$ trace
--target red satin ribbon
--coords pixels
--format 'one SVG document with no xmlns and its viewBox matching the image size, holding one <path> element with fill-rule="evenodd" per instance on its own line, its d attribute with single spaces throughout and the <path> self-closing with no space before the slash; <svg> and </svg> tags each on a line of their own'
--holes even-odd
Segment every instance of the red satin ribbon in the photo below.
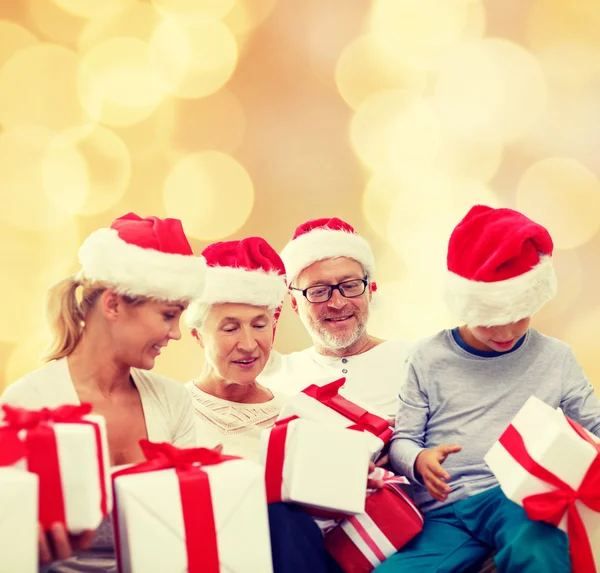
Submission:
<svg viewBox="0 0 600 573">
<path fill-rule="evenodd" d="M 12 436 L 11 441 L 19 440 L 18 433 L 22 430 L 26 430 L 23 446 L 26 452 L 28 470 L 39 476 L 39 522 L 46 531 L 55 522 L 66 524 L 66 515 L 57 444 L 53 424 L 58 423 L 72 423 L 89 425 L 93 428 L 96 444 L 99 480 L 101 491 L 101 512 L 104 517 L 108 512 L 108 499 L 106 487 L 105 471 L 100 428 L 96 423 L 82 418 L 92 411 L 92 404 L 84 403 L 79 405 L 64 405 L 53 409 L 47 408 L 32 410 L 3 405 L 5 427 L 3 426 L 0 431 Z"/>
<path fill-rule="evenodd" d="M 354 422 L 350 429 L 370 432 L 381 439 L 386 444 L 391 437 L 393 431 L 390 427 L 388 421 L 368 411 L 340 395 L 339 391 L 344 384 L 346 379 L 342 378 L 338 380 L 322 386 L 310 385 L 301 392 L 307 395 L 344 416 Z"/>
<path fill-rule="evenodd" d="M 185 532 L 188 564 L 188 573 L 220 573 L 217 538 L 209 479 L 201 466 L 214 465 L 241 458 L 222 454 L 219 449 L 194 448 L 180 449 L 168 443 L 154 443 L 147 440 L 140 440 L 140 446 L 147 461 L 117 472 L 113 474 L 113 492 L 114 490 L 114 480 L 121 476 L 166 469 L 175 469 L 179 484 Z M 114 524 L 118 566 L 122 572 L 120 543 L 117 512 L 114 512 Z"/>
<path fill-rule="evenodd" d="M 11 466 L 26 456 L 26 449 L 24 444 L 18 437 L 17 433 L 2 431 L 0 427 L 0 467 L 5 466 Z"/>
<path fill-rule="evenodd" d="M 282 501 L 283 470 L 285 459 L 285 448 L 288 426 L 291 421 L 298 419 L 298 416 L 293 416 L 277 421 L 271 429 L 268 442 L 265 466 L 265 481 L 267 502 L 268 504 Z"/>
<path fill-rule="evenodd" d="M 523 506 L 530 519 L 545 521 L 557 526 L 566 513 L 567 516 L 567 529 L 573 573 L 598 573 L 594 560 L 590 541 L 582 519 L 575 504 L 578 500 L 594 511 L 600 512 L 600 444 L 595 443 L 580 425 L 567 418 L 570 424 L 580 437 L 593 446 L 597 452 L 596 456 L 586 473 L 580 485 L 576 490 L 539 464 L 528 453 L 523 439 L 514 426 L 510 425 L 500 438 L 500 442 L 512 457 L 531 475 L 555 487 L 552 491 L 529 496 L 523 499 Z"/>
</svg>

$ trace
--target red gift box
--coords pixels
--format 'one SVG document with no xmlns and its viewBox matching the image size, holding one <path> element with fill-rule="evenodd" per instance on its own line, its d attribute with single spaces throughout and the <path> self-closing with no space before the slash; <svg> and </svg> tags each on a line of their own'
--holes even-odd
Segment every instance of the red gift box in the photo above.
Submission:
<svg viewBox="0 0 600 573">
<path fill-rule="evenodd" d="M 325 546 L 328 551 L 346 573 L 369 573 L 414 538 L 423 529 L 423 516 L 417 507 L 402 489 L 400 484 L 406 481 L 402 478 L 391 478 L 385 482 L 384 487 L 367 497 L 365 513 L 346 518 L 325 537 Z"/>
</svg>

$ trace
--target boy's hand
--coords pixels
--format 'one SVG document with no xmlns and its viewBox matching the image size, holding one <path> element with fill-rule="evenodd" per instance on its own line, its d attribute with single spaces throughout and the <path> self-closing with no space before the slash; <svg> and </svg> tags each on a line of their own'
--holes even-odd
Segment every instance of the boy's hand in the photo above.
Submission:
<svg viewBox="0 0 600 573">
<path fill-rule="evenodd" d="M 463 447 L 456 445 L 442 445 L 421 451 L 417 457 L 415 463 L 415 470 L 422 478 L 429 492 L 433 498 L 439 501 L 445 501 L 450 491 L 450 487 L 446 482 L 450 479 L 450 475 L 443 469 L 442 464 L 449 454 L 455 453 L 460 451 Z"/>
</svg>

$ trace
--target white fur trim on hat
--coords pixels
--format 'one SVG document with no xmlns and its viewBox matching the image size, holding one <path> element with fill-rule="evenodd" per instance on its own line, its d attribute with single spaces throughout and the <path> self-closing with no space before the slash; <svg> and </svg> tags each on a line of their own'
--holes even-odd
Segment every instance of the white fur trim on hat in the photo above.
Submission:
<svg viewBox="0 0 600 573">
<path fill-rule="evenodd" d="M 282 305 L 287 289 L 284 275 L 274 272 L 268 272 L 260 270 L 249 270 L 241 268 L 208 266 L 207 271 L 207 283 L 202 296 L 193 301 L 186 312 L 186 322 L 190 328 L 198 327 L 203 321 L 206 308 L 213 304 L 226 303 L 237 303 L 276 309 Z"/>
<path fill-rule="evenodd" d="M 260 270 L 249 270 L 241 268 L 211 266 L 207 267 L 207 283 L 200 300 L 207 304 L 227 303 L 225 302 L 247 304 L 257 306 L 264 306 L 275 309 L 282 305 L 287 289 L 284 275 L 274 272 L 267 272 Z"/>
<path fill-rule="evenodd" d="M 285 246 L 280 255 L 284 263 L 288 282 L 291 285 L 301 272 L 306 268 L 316 262 L 326 259 L 338 257 L 346 257 L 354 259 L 362 265 L 371 280 L 374 280 L 375 264 L 372 249 L 366 240 L 357 234 L 346 231 L 323 228 L 317 228 L 294 239 Z"/>
<path fill-rule="evenodd" d="M 490 326 L 510 324 L 531 316 L 556 294 L 557 282 L 551 256 L 542 256 L 539 263 L 528 272 L 516 277 L 496 282 L 485 282 L 468 280 L 452 272 L 448 272 L 445 293 L 446 302 L 451 312 L 470 326 Z"/>
<path fill-rule="evenodd" d="M 79 260 L 82 266 L 80 276 L 92 282 L 99 281 L 112 288 L 118 293 L 133 296 L 140 296 L 169 301 L 189 301 L 202 294 L 206 272 L 206 263 L 203 257 L 166 253 L 148 248 L 144 248 L 128 243 L 120 238 L 115 229 L 103 228 L 92 233 L 84 242 L 79 250 Z"/>
</svg>

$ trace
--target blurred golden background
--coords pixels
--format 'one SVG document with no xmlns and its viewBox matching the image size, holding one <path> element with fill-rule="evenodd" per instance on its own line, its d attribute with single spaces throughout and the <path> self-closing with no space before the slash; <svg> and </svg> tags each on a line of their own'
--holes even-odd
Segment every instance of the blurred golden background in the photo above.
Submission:
<svg viewBox="0 0 600 573">
<path fill-rule="evenodd" d="M 600 230 L 600 1 L 591 0 L 9 0 L 0 3 L 0 258 L 4 275 L 0 292 L 0 388 L 40 365 L 37 358 L 47 342 L 42 310 L 45 289 L 52 282 L 78 270 L 77 248 L 87 235 L 125 212 L 181 218 L 197 252 L 214 240 L 261 235 L 281 250 L 298 224 L 311 217 L 338 216 L 351 222 L 373 245 L 378 263 L 379 302 L 371 318 L 372 334 L 411 340 L 454 324 L 439 296 L 446 244 L 451 229 L 473 203 L 517 208 L 547 226 L 555 239 L 559 294 L 533 321 L 540 330 L 570 342 L 596 388 L 600 391 L 600 304 L 598 297 Z M 157 364 L 157 371 L 184 382 L 199 373 L 203 357 L 186 331 L 181 342 L 171 344 Z M 310 340 L 286 302 L 275 345 L 284 352 L 305 347 Z"/>
</svg>

